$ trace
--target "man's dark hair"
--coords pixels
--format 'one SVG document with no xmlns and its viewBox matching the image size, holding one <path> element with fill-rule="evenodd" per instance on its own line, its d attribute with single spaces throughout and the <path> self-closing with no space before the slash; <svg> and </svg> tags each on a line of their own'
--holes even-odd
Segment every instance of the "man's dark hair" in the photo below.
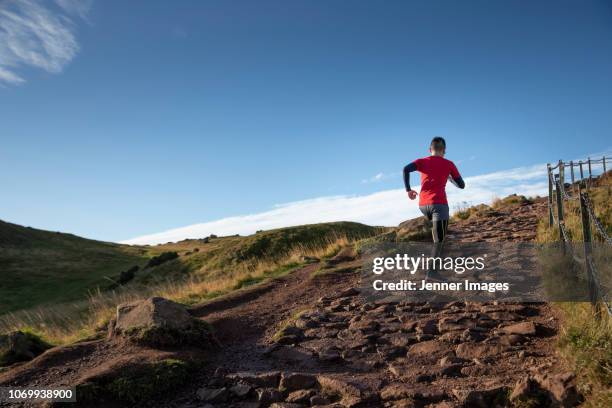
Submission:
<svg viewBox="0 0 612 408">
<path fill-rule="evenodd" d="M 441 137 L 434 137 L 431 142 L 430 147 L 432 150 L 437 151 L 445 151 L 446 145 L 445 139 Z"/>
</svg>

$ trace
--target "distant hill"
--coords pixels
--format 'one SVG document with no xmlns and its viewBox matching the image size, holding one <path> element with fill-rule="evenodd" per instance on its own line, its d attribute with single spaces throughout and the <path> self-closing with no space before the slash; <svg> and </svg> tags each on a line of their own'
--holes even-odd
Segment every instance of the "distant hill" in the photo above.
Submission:
<svg viewBox="0 0 612 408">
<path fill-rule="evenodd" d="M 85 297 L 88 290 L 110 282 L 104 277 L 116 275 L 132 266 L 146 263 L 146 249 L 86 239 L 70 234 L 46 231 L 0 221 L 0 273 L 2 277 L 0 281 L 0 314 L 47 303 L 53 303 L 80 299 Z"/>
<path fill-rule="evenodd" d="M 371 236 L 380 232 L 380 228 L 349 222 L 339 222 L 299 226 L 259 232 L 250 236 L 210 237 L 154 246 L 131 246 L 86 239 L 70 234 L 40 230 L 0 221 L 0 314 L 47 304 L 54 304 L 84 299 L 91 290 L 111 288 L 122 272 L 135 266 L 139 267 L 131 284 L 147 285 L 164 280 L 172 280 L 194 275 L 204 278 L 234 273 L 237 267 L 280 258 L 299 248 L 320 246 L 339 237 L 355 238 Z M 176 253 L 177 257 L 170 257 L 163 263 L 149 263 L 150 259 L 165 252 Z"/>
</svg>

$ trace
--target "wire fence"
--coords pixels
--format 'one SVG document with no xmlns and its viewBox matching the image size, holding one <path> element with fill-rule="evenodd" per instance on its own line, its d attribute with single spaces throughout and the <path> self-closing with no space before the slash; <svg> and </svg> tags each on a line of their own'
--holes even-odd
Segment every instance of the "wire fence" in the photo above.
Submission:
<svg viewBox="0 0 612 408">
<path fill-rule="evenodd" d="M 568 251 L 572 261 L 584 266 L 587 274 L 590 301 L 597 312 L 596 316 L 600 316 L 600 305 L 606 310 L 609 316 L 612 316 L 612 304 L 608 296 L 609 290 L 603 286 L 593 256 L 593 231 L 595 231 L 604 245 L 612 245 L 612 239 L 601 221 L 596 215 L 594 205 L 588 192 L 594 187 L 595 182 L 607 173 L 607 166 L 612 158 L 603 156 L 601 159 L 572 162 L 565 162 L 561 160 L 554 166 L 548 165 L 548 182 L 549 186 L 548 205 L 549 227 L 557 226 L 559 233 L 559 239 L 563 244 L 564 254 Z M 565 245 L 574 242 L 565 222 L 565 216 L 566 206 L 572 202 L 578 203 L 580 210 L 580 221 L 582 232 L 583 251 L 582 258 L 574 253 L 574 245 Z M 566 176 L 569 176 L 570 183 L 566 183 Z"/>
</svg>

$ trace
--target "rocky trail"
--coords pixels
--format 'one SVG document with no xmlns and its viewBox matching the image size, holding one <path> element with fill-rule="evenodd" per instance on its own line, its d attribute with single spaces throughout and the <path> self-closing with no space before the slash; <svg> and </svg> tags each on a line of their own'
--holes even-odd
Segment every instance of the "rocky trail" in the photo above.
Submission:
<svg viewBox="0 0 612 408">
<path fill-rule="evenodd" d="M 445 303 L 369 302 L 360 293 L 359 273 L 343 272 L 312 276 L 321 265 L 312 263 L 286 276 L 190 309 L 190 315 L 211 324 L 220 346 L 201 350 L 197 345 L 177 347 L 152 347 L 132 344 L 116 338 L 98 340 L 50 350 L 37 358 L 0 374 L 0 386 L 53 386 L 83 384 L 94 379 L 119 373 L 134 365 L 172 358 L 205 362 L 183 384 L 146 405 L 180 407 L 297 407 L 319 406 L 342 407 L 430 407 L 575 406 L 579 400 L 572 377 L 554 351 L 559 319 L 554 310 L 546 303 L 525 304 L 456 302 Z M 538 201 L 480 217 L 452 223 L 448 239 L 463 242 L 530 241 L 534 239 L 538 220 L 544 213 L 545 203 Z M 360 266 L 360 260 L 339 257 L 337 263 L 349 267 Z M 90 402 L 77 405 L 106 406 L 107 401 Z"/>
</svg>

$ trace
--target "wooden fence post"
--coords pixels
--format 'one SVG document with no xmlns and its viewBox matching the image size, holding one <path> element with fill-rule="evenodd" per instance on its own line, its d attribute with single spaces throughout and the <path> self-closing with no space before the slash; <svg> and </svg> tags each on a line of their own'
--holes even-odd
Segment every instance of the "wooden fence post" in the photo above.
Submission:
<svg viewBox="0 0 612 408">
<path fill-rule="evenodd" d="M 597 296 L 598 289 L 593 278 L 593 271 L 591 265 L 592 243 L 592 236 L 589 216 L 585 196 L 587 194 L 584 190 L 586 189 L 586 185 L 583 180 L 579 184 L 580 208 L 583 238 L 584 254 L 585 269 L 587 276 L 589 294 L 589 298 L 596 316 L 597 318 L 601 317 L 599 312 L 598 303 L 598 294 Z"/>
<path fill-rule="evenodd" d="M 559 232 L 559 237 L 561 242 L 565 242 L 564 237 L 562 230 L 563 226 L 562 225 L 564 217 L 563 210 L 563 202 L 560 178 L 558 175 L 555 175 L 556 189 L 557 216 L 557 220 Z"/>
<path fill-rule="evenodd" d="M 560 191 L 564 192 L 565 187 L 564 180 L 565 182 L 565 178 L 564 171 L 565 173 L 564 164 L 562 160 L 559 160 L 558 166 L 559 168 L 559 178 L 561 190 Z"/>
<path fill-rule="evenodd" d="M 602 160 L 603 166 L 603 172 L 605 175 L 606 171 L 606 157 L 604 156 Z"/>
<path fill-rule="evenodd" d="M 579 164 L 580 175 L 580 179 L 581 181 L 584 177 L 583 172 L 583 163 L 580 159 Z"/>
<path fill-rule="evenodd" d="M 588 167 L 589 177 L 589 181 L 591 181 L 592 177 L 591 160 L 589 156 L 588 161 Z"/>
<path fill-rule="evenodd" d="M 552 228 L 554 223 L 553 211 L 552 194 L 553 196 L 552 180 L 551 167 L 550 163 L 547 164 L 548 180 L 548 199 L 549 221 L 549 227 Z"/>
</svg>

